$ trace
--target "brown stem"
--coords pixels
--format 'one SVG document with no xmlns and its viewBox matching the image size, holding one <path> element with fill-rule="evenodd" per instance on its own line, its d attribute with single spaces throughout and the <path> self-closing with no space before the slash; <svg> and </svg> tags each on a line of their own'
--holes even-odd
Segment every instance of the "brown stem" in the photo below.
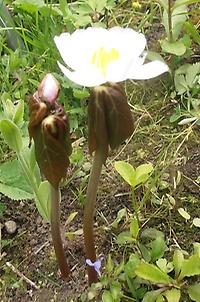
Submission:
<svg viewBox="0 0 200 302">
<path fill-rule="evenodd" d="M 61 273 L 62 277 L 66 280 L 69 276 L 70 271 L 66 260 L 62 242 L 60 231 L 60 202 L 59 189 L 54 188 L 51 184 L 51 229 L 52 239 L 56 256 Z"/>
<path fill-rule="evenodd" d="M 83 225 L 84 237 L 85 249 L 86 259 L 90 259 L 93 262 L 97 261 L 96 260 L 96 255 L 94 239 L 94 235 L 93 224 L 95 208 L 95 203 L 97 194 L 97 190 L 101 172 L 103 163 L 103 158 L 102 154 L 100 150 L 95 151 L 95 152 L 92 169 L 91 172 L 87 189 L 86 198 L 86 200 L 84 206 L 84 220 Z M 88 278 L 89 285 L 90 284 L 95 283 L 98 281 L 98 277 L 97 273 L 94 269 L 93 267 L 87 266 Z"/>
</svg>

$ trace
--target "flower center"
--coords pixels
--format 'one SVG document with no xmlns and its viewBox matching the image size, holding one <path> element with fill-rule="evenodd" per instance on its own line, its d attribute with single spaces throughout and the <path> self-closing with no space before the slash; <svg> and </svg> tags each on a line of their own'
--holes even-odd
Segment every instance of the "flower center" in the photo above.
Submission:
<svg viewBox="0 0 200 302">
<path fill-rule="evenodd" d="M 102 47 L 95 51 L 94 52 L 91 60 L 91 64 L 96 66 L 97 68 L 101 69 L 101 71 L 104 77 L 106 74 L 107 68 L 109 64 L 113 61 L 115 61 L 119 59 L 119 52 L 114 48 L 113 48 L 108 51 Z"/>
</svg>

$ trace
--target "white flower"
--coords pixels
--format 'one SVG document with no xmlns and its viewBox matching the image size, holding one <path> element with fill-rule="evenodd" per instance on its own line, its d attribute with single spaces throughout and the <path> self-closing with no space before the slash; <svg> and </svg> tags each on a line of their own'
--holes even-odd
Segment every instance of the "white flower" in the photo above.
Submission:
<svg viewBox="0 0 200 302">
<path fill-rule="evenodd" d="M 168 71 L 168 66 L 160 61 L 155 61 L 144 64 L 145 56 L 144 51 L 146 44 L 146 40 L 144 35 L 129 28 L 114 27 L 110 29 L 98 28 L 92 28 L 90 27 L 86 29 L 77 29 L 73 34 L 64 33 L 54 38 L 57 47 L 62 57 L 68 68 L 57 62 L 60 68 L 67 78 L 76 83 L 83 86 L 92 87 L 100 85 L 106 82 L 120 82 L 129 79 L 141 80 L 155 77 L 167 71 Z"/>
</svg>

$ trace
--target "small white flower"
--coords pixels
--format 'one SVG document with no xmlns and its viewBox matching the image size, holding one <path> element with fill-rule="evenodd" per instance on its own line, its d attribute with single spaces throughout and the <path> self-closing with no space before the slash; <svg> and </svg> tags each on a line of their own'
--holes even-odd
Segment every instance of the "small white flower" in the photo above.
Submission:
<svg viewBox="0 0 200 302">
<path fill-rule="evenodd" d="M 98 28 L 92 28 L 90 27 L 86 29 L 77 29 L 73 34 L 64 33 L 54 38 L 57 47 L 62 57 L 68 68 L 57 62 L 60 68 L 67 78 L 76 83 L 83 86 L 92 87 L 100 85 L 106 82 L 120 82 L 129 79 L 141 80 L 155 77 L 167 71 L 168 71 L 168 66 L 160 61 L 155 61 L 144 64 L 145 56 L 144 50 L 146 45 L 146 40 L 144 35 L 135 31 L 130 28 L 126 28 L 114 27 L 110 29 Z"/>
</svg>

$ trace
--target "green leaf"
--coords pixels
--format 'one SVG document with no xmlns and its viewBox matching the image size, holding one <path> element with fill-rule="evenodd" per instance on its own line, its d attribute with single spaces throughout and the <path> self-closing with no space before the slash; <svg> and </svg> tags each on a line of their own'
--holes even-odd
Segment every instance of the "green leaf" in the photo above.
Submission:
<svg viewBox="0 0 200 302">
<path fill-rule="evenodd" d="M 116 162 L 115 162 L 114 166 L 116 170 L 121 176 L 130 186 L 134 187 L 135 185 L 135 177 L 136 175 L 135 170 L 132 165 L 123 161 L 118 161 Z"/>
<path fill-rule="evenodd" d="M 141 233 L 141 237 L 144 238 L 157 239 L 155 238 L 160 237 L 164 238 L 164 233 L 160 231 L 155 228 L 147 228 Z"/>
<path fill-rule="evenodd" d="M 184 25 L 186 30 L 192 37 L 195 42 L 200 45 L 200 35 L 197 29 L 192 23 L 193 22 L 187 21 L 186 21 Z"/>
<path fill-rule="evenodd" d="M 200 274 L 200 258 L 198 254 L 197 254 L 190 256 L 189 259 L 185 259 L 183 262 L 180 275 L 179 278 L 180 280 L 187 276 L 188 277 L 198 275 Z"/>
<path fill-rule="evenodd" d="M 172 262 L 167 263 L 167 260 L 165 258 L 161 258 L 156 261 L 156 265 L 164 272 L 168 273 L 172 271 L 174 269 L 173 264 Z"/>
<path fill-rule="evenodd" d="M 173 263 L 175 272 L 175 276 L 176 278 L 178 277 L 182 267 L 182 265 L 184 261 L 184 257 L 182 251 L 177 249 L 178 250 L 175 250 L 173 257 Z"/>
<path fill-rule="evenodd" d="M 138 221 L 136 217 L 134 217 L 131 219 L 130 228 L 130 234 L 131 234 L 133 238 L 137 239 L 137 238 L 139 231 L 139 226 Z"/>
<path fill-rule="evenodd" d="M 109 253 L 106 265 L 106 268 L 109 274 L 111 274 L 113 271 L 114 267 L 114 263 L 112 259 L 110 254 Z"/>
<path fill-rule="evenodd" d="M 3 137 L 5 141 L 9 146 L 12 149 L 16 152 L 19 153 L 23 146 L 21 133 L 19 129 L 14 123 L 9 120 L 5 119 L 2 119 L 0 122 L 0 129 L 2 133 Z"/>
<path fill-rule="evenodd" d="M 186 82 L 185 76 L 182 74 L 177 74 L 177 72 L 175 72 L 174 80 L 175 88 L 179 95 L 183 94 L 184 93 L 188 90 L 188 86 Z M 181 115 L 178 115 L 178 117 L 179 119 Z"/>
<path fill-rule="evenodd" d="M 110 286 L 110 291 L 114 302 L 115 301 L 119 301 L 117 300 L 121 297 L 122 293 L 121 290 L 121 286 L 119 282 L 113 282 Z"/>
<path fill-rule="evenodd" d="M 192 300 L 193 301 L 199 302 L 200 300 L 200 284 L 197 284 L 190 286 L 188 290 L 188 293 L 190 297 Z"/>
<path fill-rule="evenodd" d="M 168 302 L 179 302 L 181 295 L 180 290 L 179 290 L 175 288 L 168 290 L 163 293 L 163 294 L 166 298 Z"/>
<path fill-rule="evenodd" d="M 38 12 L 40 8 L 41 8 L 45 5 L 44 0 L 33 0 L 35 1 L 29 0 L 16 0 L 15 2 L 14 0 L 14 5 L 15 5 L 19 7 L 25 11 L 29 13 L 33 13 Z"/>
<path fill-rule="evenodd" d="M 181 56 L 186 52 L 186 48 L 184 44 L 179 40 L 175 42 L 170 42 L 166 40 L 162 40 L 164 41 L 161 41 L 161 47 L 163 51 L 168 53 L 178 55 L 176 56 Z"/>
<path fill-rule="evenodd" d="M 170 284 L 171 282 L 171 280 L 169 276 L 157 267 L 155 265 L 144 262 L 141 262 L 139 266 L 138 265 L 135 271 L 136 275 L 141 278 L 149 281 L 153 283 L 160 284 Z"/>
<path fill-rule="evenodd" d="M 0 192 L 6 196 L 13 200 L 20 200 L 29 199 L 33 199 L 33 194 L 32 194 L 21 189 L 17 187 L 1 183 L 0 184 Z"/>
<path fill-rule="evenodd" d="M 51 196 L 50 185 L 48 181 L 43 181 L 40 185 L 38 190 L 39 198 L 40 199 L 36 198 L 36 206 L 40 214 L 43 218 L 45 221 L 50 222 L 51 212 Z"/>
<path fill-rule="evenodd" d="M 143 164 L 139 166 L 138 166 L 135 171 L 135 178 L 136 178 L 135 182 L 135 186 L 142 183 L 147 182 L 145 181 L 149 178 L 149 174 L 153 171 L 153 165 L 151 164 Z"/>
<path fill-rule="evenodd" d="M 187 65 L 186 76 L 186 82 L 189 87 L 189 88 L 193 88 L 197 81 L 197 75 L 200 74 L 200 63 L 194 63 L 196 64 L 191 64 Z"/>
<path fill-rule="evenodd" d="M 130 232 L 126 231 L 125 231 L 121 233 L 117 236 L 116 242 L 120 245 L 122 244 L 122 245 L 127 243 L 134 242 L 135 242 L 135 239 L 131 236 Z"/>
<path fill-rule="evenodd" d="M 166 245 L 165 240 L 161 237 L 157 237 L 151 244 L 152 249 L 151 250 L 151 258 L 152 262 L 153 262 L 162 257 L 163 256 L 166 249 Z"/>
<path fill-rule="evenodd" d="M 102 295 L 102 302 L 114 302 L 114 301 L 110 292 L 106 290 L 105 289 Z"/>
<path fill-rule="evenodd" d="M 116 219 L 112 222 L 111 227 L 116 228 L 118 227 L 119 223 L 126 214 L 126 208 L 124 208 L 118 211 Z"/>
<path fill-rule="evenodd" d="M 15 111 L 14 117 L 13 118 L 13 122 L 19 127 L 21 127 L 23 124 L 24 108 L 24 101 L 22 100 L 20 100 L 16 106 Z"/>
<path fill-rule="evenodd" d="M 65 224 L 66 225 L 70 224 L 74 219 L 78 213 L 79 212 L 72 212 L 68 217 Z"/>
<path fill-rule="evenodd" d="M 133 278 L 136 276 L 135 271 L 136 267 L 140 264 L 140 260 L 138 255 L 136 254 L 131 254 L 128 261 L 125 265 L 125 273 L 128 277 Z"/>
<path fill-rule="evenodd" d="M 145 294 L 143 299 L 142 302 L 155 302 L 156 300 L 162 292 L 163 290 L 161 289 L 156 290 L 150 291 Z"/>
</svg>

